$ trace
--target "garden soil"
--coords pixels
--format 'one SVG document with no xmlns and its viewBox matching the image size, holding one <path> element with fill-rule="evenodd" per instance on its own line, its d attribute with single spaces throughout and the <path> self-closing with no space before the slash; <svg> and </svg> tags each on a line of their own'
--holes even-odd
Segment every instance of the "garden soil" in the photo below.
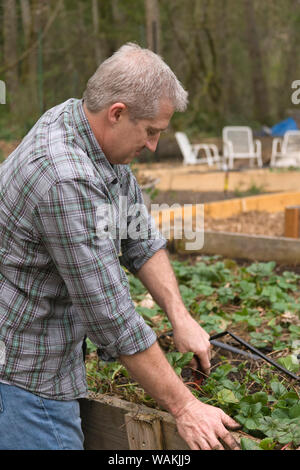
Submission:
<svg viewBox="0 0 300 470">
<path fill-rule="evenodd" d="M 206 230 L 223 231 L 227 232 L 240 233 L 254 235 L 261 235 L 277 237 L 284 237 L 284 212 L 271 213 L 264 211 L 249 211 L 232 216 L 228 218 L 220 219 L 205 217 L 204 224 Z M 236 198 L 236 193 L 232 192 L 218 192 L 214 191 L 208 192 L 178 191 L 160 191 L 152 200 L 152 204 L 159 204 L 166 203 L 170 205 L 177 203 L 181 205 L 188 204 L 203 204 L 218 201 Z"/>
</svg>

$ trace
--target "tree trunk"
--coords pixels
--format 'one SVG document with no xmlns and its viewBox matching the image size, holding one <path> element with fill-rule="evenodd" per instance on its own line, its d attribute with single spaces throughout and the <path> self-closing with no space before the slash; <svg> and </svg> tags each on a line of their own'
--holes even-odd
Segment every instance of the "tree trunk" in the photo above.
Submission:
<svg viewBox="0 0 300 470">
<path fill-rule="evenodd" d="M 32 14 L 29 2 L 29 0 L 20 0 L 21 12 L 22 23 L 24 36 L 24 42 L 25 50 L 29 49 L 31 41 L 32 35 L 32 27 L 33 29 L 32 20 Z M 31 52 L 21 63 L 21 75 L 22 81 L 24 84 L 27 80 L 29 88 L 33 87 L 30 77 L 35 76 L 36 70 L 36 62 L 32 60 L 34 56 Z M 29 93 L 32 95 L 32 92 Z"/>
<path fill-rule="evenodd" d="M 16 62 L 18 57 L 17 46 L 17 25 L 16 2 L 15 0 L 3 0 L 3 27 L 4 49 L 4 62 L 5 66 Z M 17 108 L 17 96 L 19 85 L 18 69 L 17 65 L 6 71 L 5 78 L 8 95 L 8 100 L 10 108 L 13 111 Z"/>
<path fill-rule="evenodd" d="M 247 41 L 249 49 L 249 54 L 251 62 L 252 80 L 254 103 L 254 115 L 256 119 L 263 123 L 268 123 L 269 119 L 269 103 L 267 86 L 263 71 L 263 66 L 262 55 L 258 35 L 258 31 L 256 25 L 255 15 L 253 3 L 253 0 L 244 0 L 244 6 L 246 25 L 246 29 Z"/>
<path fill-rule="evenodd" d="M 92 11 L 93 27 L 94 39 L 93 37 L 94 43 L 95 59 L 97 66 L 98 67 L 102 61 L 101 47 L 100 43 L 99 32 L 99 9 L 98 0 L 92 0 Z"/>
<path fill-rule="evenodd" d="M 158 0 L 145 0 L 146 23 L 147 37 L 147 47 L 153 51 L 159 54 L 161 53 L 160 25 L 160 20 L 159 7 Z"/>
<path fill-rule="evenodd" d="M 36 67 L 36 90 L 37 104 L 40 115 L 45 111 L 44 93 L 44 74 L 43 69 L 44 55 L 43 51 L 44 47 L 44 40 L 42 37 L 43 30 L 46 24 L 47 20 L 49 16 L 51 3 L 57 3 L 57 1 L 53 2 L 46 0 L 34 0 L 33 7 L 33 27 L 35 40 L 38 40 L 38 45 L 36 50 L 33 54 L 35 53 Z"/>
<path fill-rule="evenodd" d="M 110 3 L 111 7 L 111 11 L 113 22 L 112 29 L 113 27 L 114 34 L 108 38 L 106 38 L 105 47 L 105 52 L 107 56 L 109 56 L 120 47 L 124 44 L 124 37 L 122 33 L 122 28 L 124 24 L 127 24 L 128 20 L 124 11 L 122 7 L 124 7 L 124 3 L 123 0 L 111 0 Z M 143 25 L 140 26 L 143 27 Z"/>
<path fill-rule="evenodd" d="M 293 80 L 298 78 L 297 71 L 297 67 L 299 63 L 298 59 L 299 43 L 300 37 L 299 30 L 300 4 L 299 0 L 292 0 L 290 7 L 294 11 L 293 19 L 290 23 L 289 44 L 288 50 L 286 50 L 282 65 L 283 69 L 283 79 L 280 85 L 277 102 L 277 114 L 279 119 L 286 117 L 286 112 L 288 107 L 291 107 L 291 95 L 293 91 L 291 87 Z"/>
<path fill-rule="evenodd" d="M 68 12 L 66 6 L 66 2 L 67 1 L 63 0 L 61 9 L 60 13 L 61 19 L 61 24 L 62 26 L 60 32 L 59 30 L 60 36 L 60 40 L 65 46 L 65 50 L 64 54 L 65 60 L 65 71 L 66 77 L 70 85 L 70 92 L 71 96 L 75 96 L 77 93 L 77 74 L 75 65 L 74 61 L 74 57 L 71 51 L 72 35 L 66 34 L 66 30 L 67 32 L 69 27 L 69 23 Z"/>
<path fill-rule="evenodd" d="M 236 109 L 238 101 L 236 90 L 235 78 L 230 55 L 230 47 L 231 33 L 229 25 L 230 9 L 230 5 L 227 0 L 222 0 L 217 2 L 218 14 L 218 22 L 219 46 L 218 51 L 220 59 L 219 60 L 219 74 L 222 78 L 221 95 L 221 106 L 220 106 L 222 114 L 225 119 Z"/>
<path fill-rule="evenodd" d="M 21 12 L 22 21 L 24 33 L 24 40 L 25 48 L 27 48 L 29 44 L 31 28 L 32 26 L 32 21 L 29 0 L 20 0 Z"/>
</svg>

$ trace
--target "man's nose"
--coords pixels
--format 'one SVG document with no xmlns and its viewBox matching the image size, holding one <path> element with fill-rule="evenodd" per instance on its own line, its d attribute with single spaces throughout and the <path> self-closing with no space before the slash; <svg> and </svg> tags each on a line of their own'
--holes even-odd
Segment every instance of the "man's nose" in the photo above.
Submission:
<svg viewBox="0 0 300 470">
<path fill-rule="evenodd" d="M 151 152 L 155 152 L 159 140 L 160 134 L 156 136 L 154 136 L 152 137 L 147 139 L 145 147 L 146 146 Z"/>
</svg>

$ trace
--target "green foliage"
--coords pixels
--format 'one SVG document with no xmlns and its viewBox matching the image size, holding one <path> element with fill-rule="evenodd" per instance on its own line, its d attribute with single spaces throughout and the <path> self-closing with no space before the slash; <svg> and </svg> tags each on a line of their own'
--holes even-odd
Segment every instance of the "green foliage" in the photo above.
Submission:
<svg viewBox="0 0 300 470">
<path fill-rule="evenodd" d="M 299 341 L 300 333 L 299 283 L 300 275 L 286 271 L 278 274 L 275 262 L 255 263 L 241 267 L 231 260 L 222 260 L 216 257 L 202 257 L 200 261 L 195 263 L 173 261 L 172 264 L 179 283 L 180 291 L 186 306 L 194 317 L 211 334 L 233 328 L 242 331 L 242 336 L 255 347 L 278 352 L 283 349 L 285 354 L 275 360 L 296 375 L 300 368 L 293 345 Z M 262 361 L 256 370 L 250 369 L 247 361 L 231 362 L 221 355 L 221 363 L 217 365 L 199 388 L 193 388 L 192 393 L 201 401 L 221 408 L 243 426 L 243 431 L 256 437 L 260 442 L 244 439 L 240 440 L 242 449 L 250 450 L 271 450 L 290 443 L 294 446 L 300 445 L 300 395 L 291 381 L 272 366 Z M 138 396 L 139 400 L 151 406 L 154 404 L 150 397 L 129 381 L 123 368 L 116 364 L 100 364 L 91 388 L 104 391 L 112 390 L 121 392 L 127 397 Z M 138 305 L 136 309 L 158 334 L 170 330 L 171 326 L 161 309 L 156 305 L 150 309 Z M 165 355 L 179 377 L 191 361 L 193 354 L 168 351 Z M 143 285 L 133 276 L 127 272 L 132 298 L 137 304 L 144 298 L 146 291 Z M 129 382 L 123 385 L 116 385 L 115 381 L 121 378 Z"/>
<path fill-rule="evenodd" d="M 96 346 L 91 342 L 89 338 L 86 338 L 86 354 L 90 354 L 97 351 L 97 346 Z"/>
<path fill-rule="evenodd" d="M 235 264 L 210 258 L 192 266 L 187 263 L 173 262 L 173 266 L 186 305 L 202 323 L 209 333 L 213 331 L 219 332 L 226 327 L 229 323 L 244 324 L 249 332 L 253 346 L 262 348 L 270 346 L 276 341 L 278 349 L 283 349 L 299 336 L 299 325 L 285 325 L 280 323 L 280 314 L 287 312 L 299 313 L 299 301 L 294 295 L 298 288 L 300 276 L 294 273 L 284 272 L 279 276 L 275 270 L 276 266 L 275 262 L 259 263 L 253 263 L 249 266 L 238 268 Z M 238 307 L 234 313 L 229 316 L 225 308 L 230 305 L 234 305 Z M 284 331 L 289 331 L 289 337 L 282 341 L 280 339 Z M 262 310 L 264 314 L 264 319 L 269 319 L 262 329 Z"/>
<path fill-rule="evenodd" d="M 174 369 L 176 373 L 179 377 L 181 373 L 183 368 L 184 367 L 190 363 L 192 359 L 194 354 L 191 352 L 186 353 L 174 352 L 169 352 L 171 353 L 166 353 L 167 360 Z"/>
<path fill-rule="evenodd" d="M 251 450 L 249 451 L 256 450 L 262 450 L 258 444 L 254 441 L 248 438 L 241 438 L 240 445 L 241 443 L 241 449 L 244 450 Z"/>
<path fill-rule="evenodd" d="M 255 374 L 251 374 L 251 381 L 256 378 L 256 382 L 260 383 L 262 390 L 259 392 L 251 393 L 247 388 L 247 377 L 242 386 L 238 381 L 228 380 L 228 376 L 237 370 L 229 364 L 227 364 L 216 369 L 210 376 L 203 387 L 203 390 L 210 399 L 199 398 L 204 401 L 221 407 L 243 426 L 244 431 L 257 437 L 264 438 L 259 445 L 247 440 L 242 443 L 242 448 L 246 450 L 248 445 L 254 445 L 262 449 L 271 449 L 275 447 L 276 443 L 281 444 L 293 443 L 294 446 L 300 446 L 300 396 L 294 391 L 290 390 L 275 378 L 268 383 L 262 380 Z"/>
<path fill-rule="evenodd" d="M 249 125 L 253 128 L 261 128 L 261 124 L 268 124 L 258 111 L 255 96 L 266 81 L 266 91 L 269 96 L 267 114 L 273 117 L 272 124 L 283 117 L 285 109 L 289 107 L 291 94 L 290 77 L 299 75 L 299 63 L 292 58 L 296 56 L 299 39 L 299 26 L 298 15 L 292 0 L 275 0 L 266 8 L 264 2 L 256 3 L 252 26 L 257 32 L 244 41 L 250 19 L 245 11 L 244 2 L 229 0 L 222 5 L 216 0 L 191 2 L 189 9 L 181 0 L 159 1 L 159 52 L 174 71 L 189 93 L 189 107 L 185 113 L 176 113 L 172 122 L 173 130 L 187 130 L 194 135 L 219 135 L 224 125 Z M 7 103 L 0 111 L 4 118 L 0 125 L 0 138 L 13 138 L 22 137 L 45 110 L 71 97 L 81 97 L 87 81 L 94 72 L 99 62 L 111 55 L 120 45 L 129 41 L 136 42 L 143 47 L 147 47 L 146 14 L 144 2 L 140 0 L 109 1 L 105 0 L 98 2 L 99 13 L 95 23 L 94 12 L 89 3 L 81 0 L 65 0 L 50 29 L 44 34 L 38 47 L 34 47 L 41 35 L 37 28 L 31 28 L 30 43 L 26 39 L 26 28 L 22 23 L 21 7 L 17 5 L 16 42 L 12 33 L 10 46 L 19 58 L 24 57 L 15 69 L 7 69 L 4 62 L 5 30 L 1 31 L 0 37 L 1 79 L 7 81 L 8 92 Z M 55 9 L 55 3 L 47 2 L 38 13 L 39 3 L 35 1 L 31 9 L 32 18 L 38 14 L 42 25 L 46 24 Z M 19 85 L 16 93 L 11 93 L 9 80 L 11 72 L 17 72 Z M 262 52 L 269 50 L 261 66 L 257 60 L 258 53 L 253 54 L 254 49 Z M 249 190 L 252 195 L 261 190 L 254 185 Z M 1 7 L 1 20 L 5 9 L 4 3 Z M 99 45 L 100 55 L 96 52 Z M 256 80 L 261 84 L 258 88 Z M 272 171 L 286 171 L 277 169 Z"/>
<path fill-rule="evenodd" d="M 278 359 L 278 363 L 291 372 L 296 373 L 299 371 L 300 367 L 299 360 L 293 355 L 288 355 L 290 356 L 283 357 Z"/>
<path fill-rule="evenodd" d="M 146 295 L 147 290 L 140 280 L 134 276 L 128 276 L 129 279 L 130 291 L 133 299 L 138 300 L 139 300 L 144 297 L 145 293 Z"/>
</svg>

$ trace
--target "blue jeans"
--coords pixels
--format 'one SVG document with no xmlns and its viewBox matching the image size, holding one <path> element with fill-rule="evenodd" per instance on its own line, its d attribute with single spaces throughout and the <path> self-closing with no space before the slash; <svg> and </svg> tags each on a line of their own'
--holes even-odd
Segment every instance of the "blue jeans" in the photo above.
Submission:
<svg viewBox="0 0 300 470">
<path fill-rule="evenodd" d="M 0 383 L 0 450 L 83 450 L 83 441 L 84 439 L 81 427 L 80 410 L 78 400 L 66 401 L 61 401 L 43 398 L 16 386 Z"/>
</svg>

